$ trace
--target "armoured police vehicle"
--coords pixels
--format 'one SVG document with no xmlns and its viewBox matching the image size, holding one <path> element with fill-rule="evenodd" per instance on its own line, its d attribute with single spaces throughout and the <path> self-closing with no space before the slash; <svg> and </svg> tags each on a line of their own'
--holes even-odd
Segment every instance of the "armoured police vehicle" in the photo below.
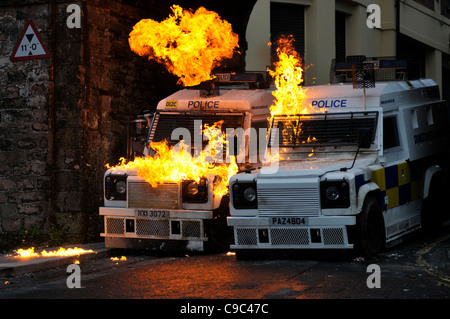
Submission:
<svg viewBox="0 0 450 319">
<path fill-rule="evenodd" d="M 265 249 L 358 249 L 367 255 L 376 255 L 388 244 L 396 242 L 405 235 L 422 227 L 437 223 L 448 210 L 447 206 L 440 205 L 446 196 L 444 174 L 445 158 L 448 147 L 448 114 L 444 101 L 440 100 L 439 87 L 432 79 L 423 79 L 414 81 L 377 82 L 375 87 L 367 90 L 355 90 L 352 85 L 343 83 L 317 86 L 307 88 L 305 104 L 310 107 L 307 114 L 273 116 L 268 144 L 269 149 L 278 144 L 280 158 L 277 170 L 263 168 L 234 175 L 230 180 L 230 216 L 227 224 L 232 227 L 237 255 L 244 257 L 248 252 Z"/>
<path fill-rule="evenodd" d="M 211 163 L 211 172 L 198 183 L 191 180 L 185 180 L 175 183 L 163 183 L 154 187 L 133 169 L 108 169 L 104 175 L 104 207 L 99 207 L 100 215 L 104 216 L 104 232 L 106 247 L 163 250 L 181 249 L 203 251 L 213 241 L 228 248 L 231 242 L 226 242 L 226 218 L 225 214 L 229 214 L 229 195 L 221 197 L 214 193 L 217 178 L 214 174 L 215 164 Z M 247 141 L 238 147 L 228 146 L 232 149 L 229 154 L 238 155 L 238 165 L 245 170 L 259 162 L 254 150 L 248 146 L 257 142 L 255 134 L 251 134 L 249 128 L 265 130 L 264 141 L 260 143 L 265 150 L 268 124 L 269 110 L 273 97 L 266 84 L 258 74 L 217 74 L 217 80 L 192 88 L 185 88 L 160 101 L 154 114 L 135 120 L 138 128 L 133 135 L 133 154 L 141 156 L 158 156 L 150 146 L 150 142 L 161 142 L 166 140 L 171 147 L 180 142 L 178 134 L 172 139 L 174 131 L 184 132 L 183 141 L 190 140 L 193 153 L 201 150 L 205 143 L 200 135 L 199 146 L 195 143 L 197 126 L 212 125 L 219 121 L 224 121 L 221 128 L 224 133 L 229 130 L 240 132 L 239 141 L 231 139 L 237 146 L 242 138 Z M 243 153 L 242 147 L 246 148 L 247 153 Z"/>
</svg>

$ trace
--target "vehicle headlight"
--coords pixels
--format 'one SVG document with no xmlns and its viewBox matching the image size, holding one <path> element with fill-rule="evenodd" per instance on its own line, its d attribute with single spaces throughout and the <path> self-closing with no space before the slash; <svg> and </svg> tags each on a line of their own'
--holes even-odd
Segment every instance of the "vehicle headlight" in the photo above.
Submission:
<svg viewBox="0 0 450 319">
<path fill-rule="evenodd" d="M 124 181 L 118 181 L 116 184 L 116 189 L 117 193 L 121 194 L 125 194 L 126 192 L 126 182 Z"/>
<path fill-rule="evenodd" d="M 234 208 L 239 209 L 257 209 L 257 191 L 256 182 L 237 182 L 232 185 L 232 199 Z"/>
<path fill-rule="evenodd" d="M 333 201 L 338 200 L 340 195 L 339 193 L 339 189 L 335 186 L 331 186 L 326 189 L 326 198 L 331 201 Z"/>
<path fill-rule="evenodd" d="M 321 202 L 322 208 L 346 208 L 350 206 L 350 201 L 349 184 L 347 180 L 343 179 L 344 180 L 333 180 L 335 181 L 326 180 L 321 182 Z"/>
<path fill-rule="evenodd" d="M 256 189 L 251 186 L 249 187 L 247 187 L 244 191 L 244 198 L 249 202 L 253 202 L 256 198 Z"/>
<path fill-rule="evenodd" d="M 198 187 L 199 187 L 198 183 L 193 181 L 194 182 L 189 182 L 187 186 L 187 191 L 188 195 L 193 196 L 197 195 L 199 191 Z"/>
<path fill-rule="evenodd" d="M 208 186 L 207 181 L 204 177 L 198 182 L 190 180 L 182 182 L 182 201 L 190 203 L 204 203 L 208 202 Z"/>
<path fill-rule="evenodd" d="M 127 186 L 127 174 L 110 174 L 105 177 L 105 184 L 104 182 L 105 190 L 105 198 L 108 200 L 126 200 Z"/>
</svg>

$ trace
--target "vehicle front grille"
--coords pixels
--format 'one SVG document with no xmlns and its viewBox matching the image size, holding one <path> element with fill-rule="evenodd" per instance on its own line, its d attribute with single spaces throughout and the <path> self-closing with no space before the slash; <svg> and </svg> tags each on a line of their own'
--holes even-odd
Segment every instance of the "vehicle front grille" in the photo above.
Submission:
<svg viewBox="0 0 450 319">
<path fill-rule="evenodd" d="M 236 228 L 237 236 L 237 243 L 240 245 L 257 245 L 257 240 L 256 229 L 248 228 L 238 228 L 237 230 Z"/>
<path fill-rule="evenodd" d="M 179 209 L 179 191 L 178 184 L 174 183 L 168 183 L 160 184 L 156 187 L 153 187 L 148 183 L 144 181 L 134 182 L 128 182 L 128 208 L 140 208 L 147 207 L 163 209 Z"/>
<path fill-rule="evenodd" d="M 201 237 L 201 226 L 200 222 L 196 221 L 183 221 L 182 224 L 182 237 L 187 238 L 197 238 Z"/>
<path fill-rule="evenodd" d="M 170 235 L 169 220 L 154 220 L 140 219 L 136 219 L 136 235 L 141 236 L 147 236 L 166 237 Z"/>
<path fill-rule="evenodd" d="M 280 216 L 280 215 L 289 216 L 311 217 L 318 216 L 320 211 L 320 205 L 319 188 L 307 188 L 293 187 L 273 188 L 275 187 L 261 189 L 258 184 L 258 205 L 259 215 L 263 217 Z"/>
<path fill-rule="evenodd" d="M 348 247 L 345 230 L 341 227 L 325 227 L 321 228 L 297 227 L 286 227 L 281 228 L 270 228 L 268 241 L 260 242 L 258 236 L 258 228 L 239 228 L 235 229 L 236 243 L 239 246 L 251 246 L 265 248 L 275 247 L 280 248 L 337 248 Z"/>
<path fill-rule="evenodd" d="M 106 233 L 111 234 L 124 234 L 124 219 L 122 218 L 106 218 L 105 221 L 105 227 Z"/>
<path fill-rule="evenodd" d="M 295 228 L 272 228 L 271 233 L 272 245 L 308 245 L 310 242 L 308 229 L 304 228 L 297 229 Z"/>
<path fill-rule="evenodd" d="M 105 220 L 105 236 L 118 237 L 165 239 L 192 240 L 205 240 L 203 224 L 201 220 L 191 220 L 175 219 L 171 220 L 167 219 L 149 219 L 114 217 L 107 217 Z M 125 219 L 135 221 L 135 230 L 125 230 Z M 179 225 L 177 228 L 170 223 Z"/>
</svg>

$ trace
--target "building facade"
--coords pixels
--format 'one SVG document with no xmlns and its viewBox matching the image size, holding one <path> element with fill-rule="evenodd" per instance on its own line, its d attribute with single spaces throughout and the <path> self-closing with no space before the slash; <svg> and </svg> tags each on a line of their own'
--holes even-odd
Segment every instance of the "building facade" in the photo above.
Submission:
<svg viewBox="0 0 450 319">
<path fill-rule="evenodd" d="M 446 0 L 288 0 L 258 0 L 252 12 L 247 30 L 248 51 L 246 57 L 247 70 L 265 70 L 273 58 L 273 52 L 267 43 L 276 40 L 280 33 L 294 34 L 297 41 L 297 48 L 304 60 L 306 85 L 329 83 L 331 62 L 334 59 L 343 59 L 347 56 L 362 55 L 369 57 L 382 57 L 407 59 L 413 72 L 412 77 L 432 77 L 441 87 L 443 98 L 450 98 L 450 1 Z M 370 10 L 375 3 L 380 10 L 380 23 L 374 27 L 375 12 Z"/>
</svg>

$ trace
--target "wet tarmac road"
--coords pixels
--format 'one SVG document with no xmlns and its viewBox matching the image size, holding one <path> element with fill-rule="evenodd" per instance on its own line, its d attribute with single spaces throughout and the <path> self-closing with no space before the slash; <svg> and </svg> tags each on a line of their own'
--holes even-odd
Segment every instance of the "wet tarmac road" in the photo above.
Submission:
<svg viewBox="0 0 450 319">
<path fill-rule="evenodd" d="M 402 244 L 388 250 L 376 258 L 368 260 L 347 252 L 308 253 L 271 256 L 265 259 L 242 261 L 225 253 L 209 255 L 175 256 L 162 256 L 132 252 L 118 252 L 120 256 L 125 253 L 126 260 L 113 261 L 109 257 L 86 261 L 80 265 L 81 288 L 67 288 L 67 267 L 62 267 L 36 273 L 0 278 L 0 299 L 20 299 L 24 298 L 55 299 L 254 299 L 262 300 L 267 299 L 450 299 L 450 262 L 449 258 L 450 238 L 450 225 L 440 232 L 433 234 L 419 234 Z M 378 265 L 380 270 L 378 280 L 380 288 L 368 288 L 367 279 L 375 273 L 367 270 L 370 264 Z"/>
</svg>

